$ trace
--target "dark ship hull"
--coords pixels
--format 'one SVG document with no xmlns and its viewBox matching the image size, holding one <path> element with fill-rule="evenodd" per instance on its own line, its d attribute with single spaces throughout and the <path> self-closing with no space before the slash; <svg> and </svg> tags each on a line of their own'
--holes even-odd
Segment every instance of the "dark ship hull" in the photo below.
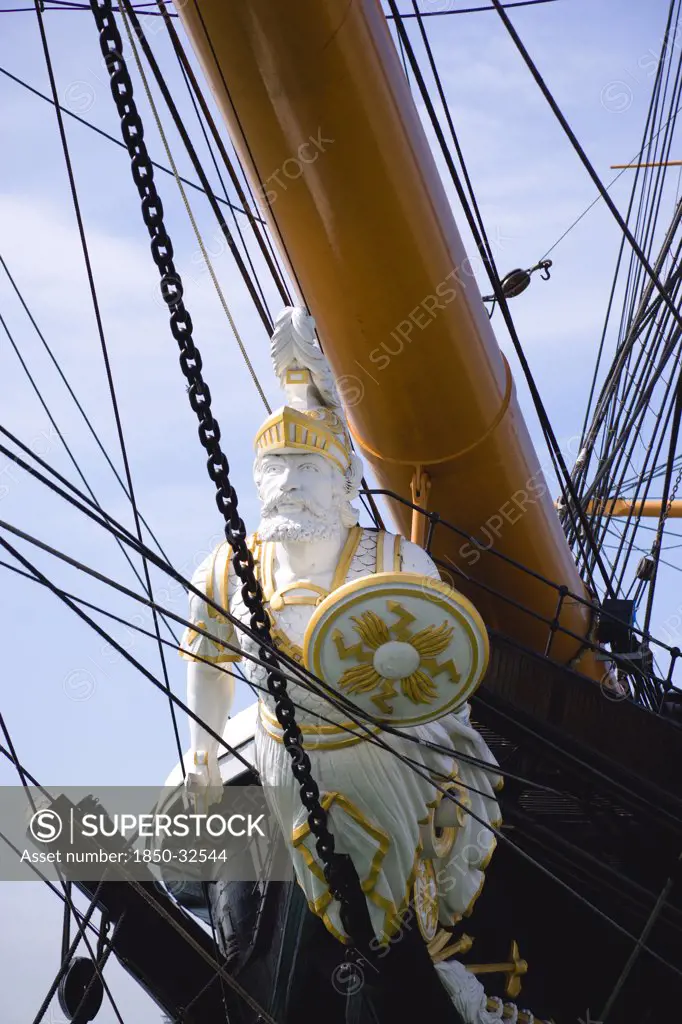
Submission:
<svg viewBox="0 0 682 1024">
<path fill-rule="evenodd" d="M 505 832 L 517 849 L 501 842 L 486 873 L 486 883 L 471 918 L 461 923 L 452 938 L 464 932 L 475 938 L 474 952 L 462 960 L 503 962 L 513 938 L 530 966 L 517 1001 L 540 1018 L 566 1024 L 600 1020 L 600 1012 L 613 996 L 611 1020 L 624 1024 L 644 1024 L 664 1019 L 682 997 L 682 891 L 679 886 L 679 855 L 682 848 L 682 800 L 678 789 L 680 728 L 673 718 L 647 714 L 628 701 L 612 702 L 589 680 L 498 637 L 493 639 L 493 658 L 485 686 L 472 704 L 476 721 L 504 770 L 527 781 L 507 780 L 501 798 Z M 374 1007 L 396 998 L 405 1011 L 415 993 L 415 966 L 407 974 L 401 961 L 374 987 L 369 966 L 359 982 L 342 975 L 343 951 L 306 907 L 301 890 L 294 884 L 215 883 L 207 888 L 211 911 L 220 941 L 223 967 L 281 1024 L 347 1019 L 358 1024 L 391 1018 Z M 99 900 L 117 926 L 112 939 L 114 953 L 173 1020 L 189 1024 L 222 1019 L 226 1002 L 232 1020 L 252 1024 L 259 1018 L 163 920 L 125 884 L 103 885 Z M 205 890 L 175 892 L 184 914 L 168 895 L 153 889 L 155 899 L 199 941 L 209 956 L 215 955 L 211 941 L 190 915 L 208 918 Z M 230 782 L 249 781 L 239 763 L 227 757 L 222 764 Z M 489 974 L 485 980 L 487 993 L 504 997 L 504 977 Z M 248 760 L 253 744 L 248 737 L 237 748 Z M 415 947 L 407 930 L 404 950 L 413 956 Z"/>
</svg>

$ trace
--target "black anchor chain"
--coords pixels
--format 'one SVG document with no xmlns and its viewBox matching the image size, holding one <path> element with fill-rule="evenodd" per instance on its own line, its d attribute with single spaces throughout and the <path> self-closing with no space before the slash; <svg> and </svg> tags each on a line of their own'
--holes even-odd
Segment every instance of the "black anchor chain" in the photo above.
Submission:
<svg viewBox="0 0 682 1024">
<path fill-rule="evenodd" d="M 250 626 L 261 642 L 259 656 L 268 665 L 267 688 L 275 700 L 276 716 L 283 730 L 283 742 L 292 762 L 292 772 L 300 786 L 300 798 L 308 813 L 308 825 L 316 840 L 316 849 L 324 867 L 324 875 L 331 894 L 340 904 L 341 921 L 353 944 L 361 940 L 364 947 L 370 937 L 364 896 L 350 857 L 335 852 L 334 836 L 329 832 L 327 814 L 320 802 L 318 787 L 312 776 L 310 759 L 303 748 L 301 732 L 295 719 L 295 710 L 272 643 L 269 620 L 264 608 L 262 590 L 255 576 L 253 556 L 246 543 L 246 529 L 238 510 L 237 495 L 230 482 L 228 461 L 220 446 L 221 428 L 211 412 L 211 393 L 202 376 L 202 359 L 192 337 L 192 321 L 183 301 L 183 284 L 173 262 L 173 247 L 163 221 L 163 206 L 155 185 L 153 169 L 144 140 L 144 133 L 110 0 L 89 0 L 99 32 L 100 47 L 109 73 L 111 90 L 121 121 L 122 136 L 131 158 L 132 176 L 140 196 L 143 218 L 151 239 L 151 252 L 160 274 L 161 295 L 169 307 L 171 332 L 180 349 L 180 365 L 188 384 L 189 401 L 199 421 L 199 438 L 208 455 L 207 470 L 216 487 L 216 503 L 225 521 L 225 536 L 233 552 L 233 564 L 241 585 L 241 595 L 250 614 Z"/>
</svg>

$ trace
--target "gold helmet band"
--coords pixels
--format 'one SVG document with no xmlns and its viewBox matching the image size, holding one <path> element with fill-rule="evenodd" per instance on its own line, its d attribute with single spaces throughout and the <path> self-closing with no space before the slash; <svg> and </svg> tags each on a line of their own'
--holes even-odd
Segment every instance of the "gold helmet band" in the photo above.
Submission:
<svg viewBox="0 0 682 1024">
<path fill-rule="evenodd" d="M 349 470 L 352 456 L 350 440 L 345 424 L 333 409 L 317 404 L 308 404 L 315 393 L 310 371 L 303 368 L 290 368 L 286 371 L 285 383 L 288 396 L 298 406 L 288 405 L 272 414 L 261 427 L 255 439 L 255 448 L 258 456 L 274 453 L 306 451 L 323 456 L 328 459 L 344 474 Z"/>
<path fill-rule="evenodd" d="M 326 457 L 345 475 L 351 463 L 350 441 L 343 424 L 333 411 L 322 407 L 305 410 L 285 406 L 269 417 L 261 427 L 255 439 L 255 448 L 258 456 L 279 452 L 306 451 Z"/>
</svg>

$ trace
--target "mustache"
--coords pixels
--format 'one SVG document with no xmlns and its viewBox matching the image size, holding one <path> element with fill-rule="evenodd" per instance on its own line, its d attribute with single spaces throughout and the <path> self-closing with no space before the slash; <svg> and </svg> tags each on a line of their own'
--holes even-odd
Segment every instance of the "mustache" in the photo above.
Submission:
<svg viewBox="0 0 682 1024">
<path fill-rule="evenodd" d="M 267 518 L 276 515 L 280 513 L 280 505 L 283 504 L 289 506 L 282 514 L 286 514 L 293 510 L 298 511 L 307 511 L 317 516 L 323 515 L 328 511 L 323 506 L 313 499 L 308 497 L 304 498 L 291 496 L 284 494 L 279 494 L 262 503 L 261 510 L 261 514 L 263 518 Z"/>
</svg>

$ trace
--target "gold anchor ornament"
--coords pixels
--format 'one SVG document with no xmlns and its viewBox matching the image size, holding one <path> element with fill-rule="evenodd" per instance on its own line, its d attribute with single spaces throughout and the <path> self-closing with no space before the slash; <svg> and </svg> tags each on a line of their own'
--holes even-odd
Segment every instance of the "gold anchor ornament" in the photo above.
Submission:
<svg viewBox="0 0 682 1024">
<path fill-rule="evenodd" d="M 511 998 L 516 998 L 521 992 L 521 978 L 528 972 L 528 963 L 520 957 L 519 947 L 515 939 L 511 945 L 509 956 L 509 962 L 503 963 L 466 965 L 467 969 L 475 975 L 497 973 L 505 974 L 505 995 Z"/>
<path fill-rule="evenodd" d="M 303 648 L 305 666 L 378 721 L 404 726 L 428 723 L 462 707 L 481 682 L 487 666 L 489 649 L 486 628 L 472 602 L 440 580 L 404 572 L 386 572 L 363 577 L 339 587 L 316 607 L 305 634 Z"/>
</svg>

